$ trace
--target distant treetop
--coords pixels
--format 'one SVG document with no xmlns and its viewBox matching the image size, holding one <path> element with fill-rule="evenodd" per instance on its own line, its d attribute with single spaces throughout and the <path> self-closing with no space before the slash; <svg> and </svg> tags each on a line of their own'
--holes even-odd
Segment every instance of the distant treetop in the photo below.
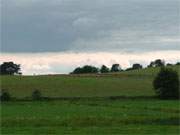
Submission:
<svg viewBox="0 0 180 135">
<path fill-rule="evenodd" d="M 88 65 L 84 65 L 86 66 L 76 68 L 71 74 L 78 74 L 91 73 L 98 73 L 99 71 L 100 70 L 96 67 Z"/>
<path fill-rule="evenodd" d="M 3 75 L 8 75 L 21 74 L 20 69 L 20 65 L 18 64 L 13 63 L 15 62 L 4 62 L 4 63 L 0 65 L 0 74 Z"/>
<path fill-rule="evenodd" d="M 160 67 L 165 66 L 165 61 L 160 59 L 158 59 L 156 60 L 151 62 L 149 66 L 148 64 L 148 67 Z"/>
<path fill-rule="evenodd" d="M 121 68 L 119 64 L 113 64 L 111 68 L 111 72 L 117 72 L 121 71 Z"/>
</svg>

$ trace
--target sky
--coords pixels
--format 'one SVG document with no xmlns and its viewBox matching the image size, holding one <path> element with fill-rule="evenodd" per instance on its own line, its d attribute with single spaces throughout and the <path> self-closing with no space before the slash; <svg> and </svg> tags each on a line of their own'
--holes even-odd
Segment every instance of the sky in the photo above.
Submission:
<svg viewBox="0 0 180 135">
<path fill-rule="evenodd" d="M 74 68 L 86 64 L 90 64 L 98 66 L 105 64 L 109 66 L 114 63 L 120 63 L 123 68 L 131 66 L 135 62 L 140 62 L 145 66 L 147 63 L 156 58 L 160 58 L 173 63 L 180 61 L 180 7 L 180 0 L 52 0 L 2 0 L 1 3 L 1 49 L 0 62 L 7 61 L 15 61 L 22 65 L 22 73 L 27 74 L 69 73 Z"/>
</svg>

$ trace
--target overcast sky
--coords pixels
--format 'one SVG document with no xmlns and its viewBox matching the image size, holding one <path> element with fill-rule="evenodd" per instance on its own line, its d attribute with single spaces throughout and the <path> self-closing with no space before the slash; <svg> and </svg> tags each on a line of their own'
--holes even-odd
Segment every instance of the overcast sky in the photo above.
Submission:
<svg viewBox="0 0 180 135">
<path fill-rule="evenodd" d="M 95 53 L 104 52 L 113 54 L 114 53 L 126 54 L 150 53 L 155 51 L 159 53 L 162 52 L 171 52 L 176 51 L 176 55 L 180 50 L 180 14 L 179 10 L 180 2 L 179 0 L 2 0 L 1 4 L 1 25 L 2 37 L 1 51 L 3 55 L 0 60 L 2 61 L 6 60 L 2 57 L 6 54 L 9 56 L 19 54 L 39 53 L 45 57 L 50 53 L 55 53 L 55 55 L 65 53 Z M 85 61 L 89 59 L 86 54 L 84 57 Z M 115 62 L 118 59 L 114 59 Z"/>
<path fill-rule="evenodd" d="M 57 51 L 55 52 L 64 51 L 141 51 L 164 50 L 180 50 L 179 23 L 179 0 L 2 0 L 2 45 L 2 52 L 50 52 Z"/>
</svg>

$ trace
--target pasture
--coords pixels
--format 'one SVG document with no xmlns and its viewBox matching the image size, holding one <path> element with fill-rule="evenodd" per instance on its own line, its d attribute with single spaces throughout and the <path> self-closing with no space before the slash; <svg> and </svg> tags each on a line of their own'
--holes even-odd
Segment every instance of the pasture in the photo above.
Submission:
<svg viewBox="0 0 180 135">
<path fill-rule="evenodd" d="M 78 100 L 71 100 L 51 101 L 29 102 L 11 102 L 3 103 L 1 108 L 2 124 L 2 134 L 17 135 L 23 134 L 24 135 L 29 135 L 34 134 L 39 135 L 58 134 L 70 134 L 74 135 L 79 134 L 94 134 L 104 134 L 113 135 L 111 134 L 144 135 L 148 134 L 157 135 L 178 135 L 179 131 L 179 123 L 180 115 L 179 101 L 164 101 L 152 99 L 135 99 L 137 100 L 129 99 L 118 100 L 100 99 L 93 99 L 89 100 L 83 99 Z"/>
<path fill-rule="evenodd" d="M 125 72 L 109 74 L 77 75 L 57 75 L 35 76 L 1 76 L 1 88 L 7 90 L 15 100 L 1 103 L 1 134 L 16 135 L 34 135 L 65 134 L 80 135 L 84 134 L 95 135 L 106 134 L 111 135 L 116 134 L 125 135 L 123 134 L 132 135 L 178 135 L 180 132 L 180 101 L 176 100 L 160 100 L 154 97 L 155 93 L 152 86 L 152 81 L 159 69 L 157 68 L 148 68 L 150 69 L 137 70 Z M 33 90 L 39 89 L 44 97 L 58 98 L 60 99 L 37 101 L 33 101 L 29 100 Z M 179 72 L 180 66 L 174 66 L 173 68 Z"/>
<path fill-rule="evenodd" d="M 152 87 L 152 81 L 156 72 L 160 69 L 154 69 L 149 68 L 149 69 L 129 71 L 127 72 L 114 73 L 106 74 L 96 74 L 74 75 L 55 75 L 33 76 L 1 76 L 1 88 L 6 90 L 14 97 L 19 98 L 23 98 L 31 96 L 32 92 L 36 89 L 40 90 L 43 96 L 54 97 L 96 97 L 119 96 L 154 96 L 155 94 Z"/>
</svg>

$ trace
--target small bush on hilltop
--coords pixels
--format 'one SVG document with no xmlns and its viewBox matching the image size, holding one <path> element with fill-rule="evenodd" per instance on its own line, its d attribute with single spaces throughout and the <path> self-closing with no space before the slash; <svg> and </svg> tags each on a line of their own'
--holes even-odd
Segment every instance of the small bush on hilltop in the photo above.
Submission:
<svg viewBox="0 0 180 135">
<path fill-rule="evenodd" d="M 162 67 L 160 71 L 155 78 L 153 82 L 153 85 L 156 92 L 158 96 L 159 97 L 163 99 L 179 99 L 180 95 L 179 85 L 180 85 L 178 73 L 169 68 Z"/>
</svg>

